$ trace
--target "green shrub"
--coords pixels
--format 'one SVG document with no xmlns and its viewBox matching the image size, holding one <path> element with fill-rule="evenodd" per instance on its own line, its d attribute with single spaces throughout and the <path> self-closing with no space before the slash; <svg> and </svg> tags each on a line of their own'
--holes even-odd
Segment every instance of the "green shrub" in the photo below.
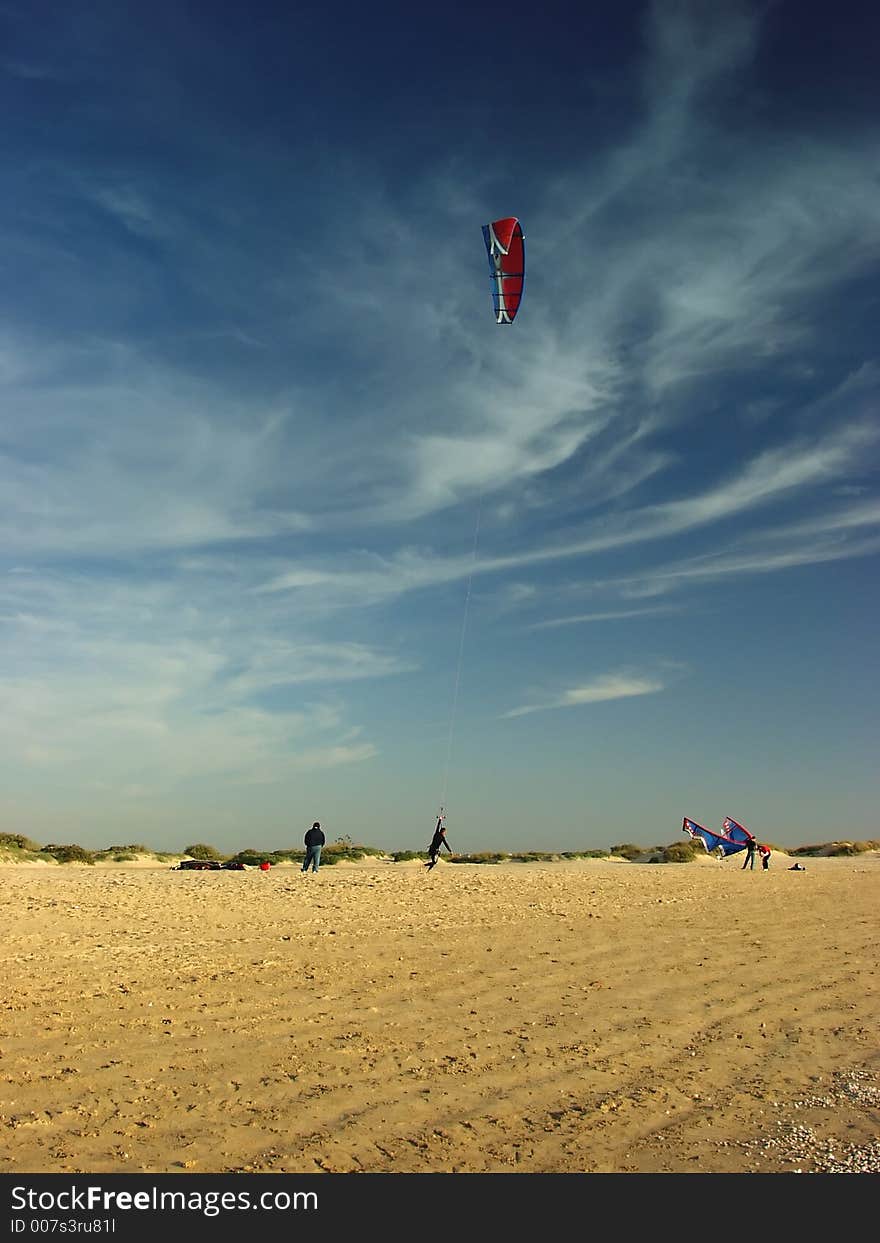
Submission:
<svg viewBox="0 0 880 1243">
<path fill-rule="evenodd" d="M 391 857 L 394 863 L 410 861 L 416 859 L 427 860 L 427 852 L 405 851 L 398 851 L 392 853 Z"/>
<path fill-rule="evenodd" d="M 488 864 L 497 864 L 509 860 L 509 855 L 505 852 L 491 852 L 487 851 L 474 854 L 460 855 L 456 854 L 448 857 L 448 862 L 459 863 Z"/>
<path fill-rule="evenodd" d="M 232 862 L 239 862 L 249 866 L 258 866 L 265 858 L 272 862 L 272 855 L 269 853 L 258 851 L 252 848 L 246 848 L 228 857 L 227 861 Z"/>
<path fill-rule="evenodd" d="M 95 853 L 76 844 L 57 845 L 51 844 L 42 848 L 41 853 L 48 854 L 55 858 L 58 863 L 80 862 L 90 864 L 94 864 L 96 858 Z"/>
<path fill-rule="evenodd" d="M 334 863 L 342 861 L 357 861 L 367 857 L 384 857 L 386 852 L 380 849 L 356 843 L 338 841 L 332 844 L 325 845 L 322 850 L 321 861 L 326 861 Z"/>
<path fill-rule="evenodd" d="M 14 848 L 35 853 L 39 853 L 42 849 L 40 845 L 25 836 L 20 834 L 0 833 L 0 848 Z"/>
<path fill-rule="evenodd" d="M 193 859 L 213 861 L 218 861 L 222 860 L 223 856 L 216 848 L 210 845 L 202 843 L 198 843 L 186 847 L 183 853 Z"/>
<path fill-rule="evenodd" d="M 625 843 L 611 846 L 611 854 L 619 856 L 631 861 L 638 857 L 645 852 L 646 848 L 632 843 Z"/>
<path fill-rule="evenodd" d="M 240 862 L 247 866 L 258 867 L 263 861 L 267 861 L 274 866 L 284 863 L 301 863 L 305 856 L 305 851 L 293 848 L 270 851 L 246 848 L 228 857 L 225 861 L 232 862 Z"/>
<path fill-rule="evenodd" d="M 660 860 L 664 863 L 689 863 L 693 861 L 695 854 L 694 844 L 690 842 L 675 842 L 663 848 Z"/>
</svg>

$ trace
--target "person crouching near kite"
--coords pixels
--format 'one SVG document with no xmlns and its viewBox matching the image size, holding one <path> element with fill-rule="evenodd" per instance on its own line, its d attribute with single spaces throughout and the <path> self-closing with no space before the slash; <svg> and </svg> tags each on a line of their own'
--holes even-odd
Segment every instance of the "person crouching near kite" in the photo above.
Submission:
<svg viewBox="0 0 880 1243">
<path fill-rule="evenodd" d="M 432 840 L 428 849 L 429 859 L 425 866 L 430 870 L 436 865 L 442 847 L 445 847 L 450 854 L 453 853 L 445 836 L 446 830 L 442 817 L 438 817 L 437 823 Z"/>
<path fill-rule="evenodd" d="M 768 845 L 764 844 L 759 844 L 758 851 L 761 857 L 762 867 L 763 870 L 768 870 L 771 851 Z"/>
</svg>

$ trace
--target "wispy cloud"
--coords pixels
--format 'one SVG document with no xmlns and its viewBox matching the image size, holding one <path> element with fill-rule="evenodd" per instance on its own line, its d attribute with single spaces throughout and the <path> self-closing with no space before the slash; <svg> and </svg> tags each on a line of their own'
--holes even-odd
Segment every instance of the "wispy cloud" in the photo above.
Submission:
<svg viewBox="0 0 880 1243">
<path fill-rule="evenodd" d="M 665 688 L 664 682 L 655 677 L 644 677 L 625 674 L 609 674 L 596 678 L 591 682 L 567 689 L 560 695 L 542 702 L 520 706 L 501 714 L 501 719 L 510 719 L 548 710 L 577 707 L 660 692 Z"/>
<path fill-rule="evenodd" d="M 619 587 L 629 585 L 635 589 L 632 594 L 641 598 L 667 591 L 673 586 L 691 582 L 703 581 L 707 582 L 728 577 L 780 572 L 794 568 L 875 555 L 880 549 L 880 535 L 867 539 L 848 543 L 830 542 L 785 550 L 718 554 L 666 569 L 659 568 L 647 575 L 628 580 L 617 580 Z"/>
<path fill-rule="evenodd" d="M 147 548 L 177 550 L 191 546 L 260 539 L 301 532 L 311 527 L 312 517 L 291 505 L 282 484 L 286 468 L 279 459 L 280 422 L 277 409 L 253 410 L 207 386 L 150 365 L 129 347 L 96 343 L 84 350 L 50 350 L 41 356 L 37 345 L 7 340 L 4 353 L 14 377 L 4 399 L 17 416 L 9 421 L 0 454 L 0 524 L 5 548 L 12 554 L 127 554 Z M 72 379 L 83 366 L 105 372 L 103 379 L 84 382 Z"/>
<path fill-rule="evenodd" d="M 326 600 L 341 602 L 355 598 L 374 602 L 470 576 L 495 574 L 602 553 L 609 550 L 669 539 L 760 510 L 803 491 L 843 476 L 863 460 L 863 454 L 880 439 L 880 429 L 859 423 L 814 443 L 792 443 L 784 449 L 767 449 L 715 487 L 696 492 L 679 500 L 664 502 L 601 519 L 577 538 L 528 549 L 509 556 L 491 556 L 484 549 L 475 561 L 469 556 L 446 558 L 423 555 L 416 550 L 405 550 L 388 558 L 364 558 L 361 569 L 289 568 L 261 586 L 260 591 L 279 592 L 319 587 Z"/>
<path fill-rule="evenodd" d="M 675 606 L 659 605 L 647 608 L 620 610 L 586 613 L 549 619 L 532 623 L 529 629 L 533 630 L 550 629 L 568 626 L 634 618 L 667 614 L 676 611 Z"/>
<path fill-rule="evenodd" d="M 662 564 L 640 574 L 594 583 L 595 589 L 619 591 L 622 595 L 640 598 L 665 593 L 691 582 L 710 582 L 717 579 L 780 572 L 799 567 L 872 556 L 880 550 L 880 531 L 871 535 L 860 535 L 864 528 L 880 527 L 880 504 L 871 502 L 767 530 L 754 531 L 736 543 L 670 564 Z"/>
<path fill-rule="evenodd" d="M 161 238 L 170 232 L 170 224 L 153 203 L 149 201 L 141 188 L 128 182 L 124 182 L 80 185 L 81 193 L 119 222 L 136 237 Z"/>
<path fill-rule="evenodd" d="M 3 706 L 0 749 L 6 765 L 66 773 L 101 773 L 107 786 L 147 782 L 158 795 L 196 777 L 210 775 L 220 782 L 278 782 L 289 772 L 360 762 L 379 753 L 374 742 L 363 735 L 338 689 L 354 681 L 400 675 L 413 665 L 367 644 L 314 638 L 283 639 L 272 634 L 280 621 L 274 611 L 236 614 L 234 584 L 221 594 L 213 585 L 196 605 L 192 581 L 115 581 L 107 576 L 99 593 L 88 576 L 17 573 L 0 582 L 0 633 L 7 659 L 0 662 L 0 700 Z"/>
</svg>

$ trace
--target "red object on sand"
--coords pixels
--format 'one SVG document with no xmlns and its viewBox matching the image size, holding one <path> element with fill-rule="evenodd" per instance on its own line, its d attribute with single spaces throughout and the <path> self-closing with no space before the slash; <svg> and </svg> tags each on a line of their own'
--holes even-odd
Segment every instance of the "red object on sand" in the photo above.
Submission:
<svg viewBox="0 0 880 1243">
<path fill-rule="evenodd" d="M 260 870 L 265 871 L 269 871 L 271 864 L 267 861 L 262 861 L 259 866 L 260 866 Z"/>
</svg>

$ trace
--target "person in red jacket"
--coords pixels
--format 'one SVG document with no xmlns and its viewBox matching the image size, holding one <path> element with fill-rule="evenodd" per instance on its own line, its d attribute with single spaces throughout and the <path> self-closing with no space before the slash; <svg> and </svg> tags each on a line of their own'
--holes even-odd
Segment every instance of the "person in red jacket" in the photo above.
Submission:
<svg viewBox="0 0 880 1243">
<path fill-rule="evenodd" d="M 760 844 L 758 847 L 758 851 L 761 857 L 762 865 L 762 870 L 768 870 L 771 852 L 769 847 L 765 844 Z"/>
</svg>

